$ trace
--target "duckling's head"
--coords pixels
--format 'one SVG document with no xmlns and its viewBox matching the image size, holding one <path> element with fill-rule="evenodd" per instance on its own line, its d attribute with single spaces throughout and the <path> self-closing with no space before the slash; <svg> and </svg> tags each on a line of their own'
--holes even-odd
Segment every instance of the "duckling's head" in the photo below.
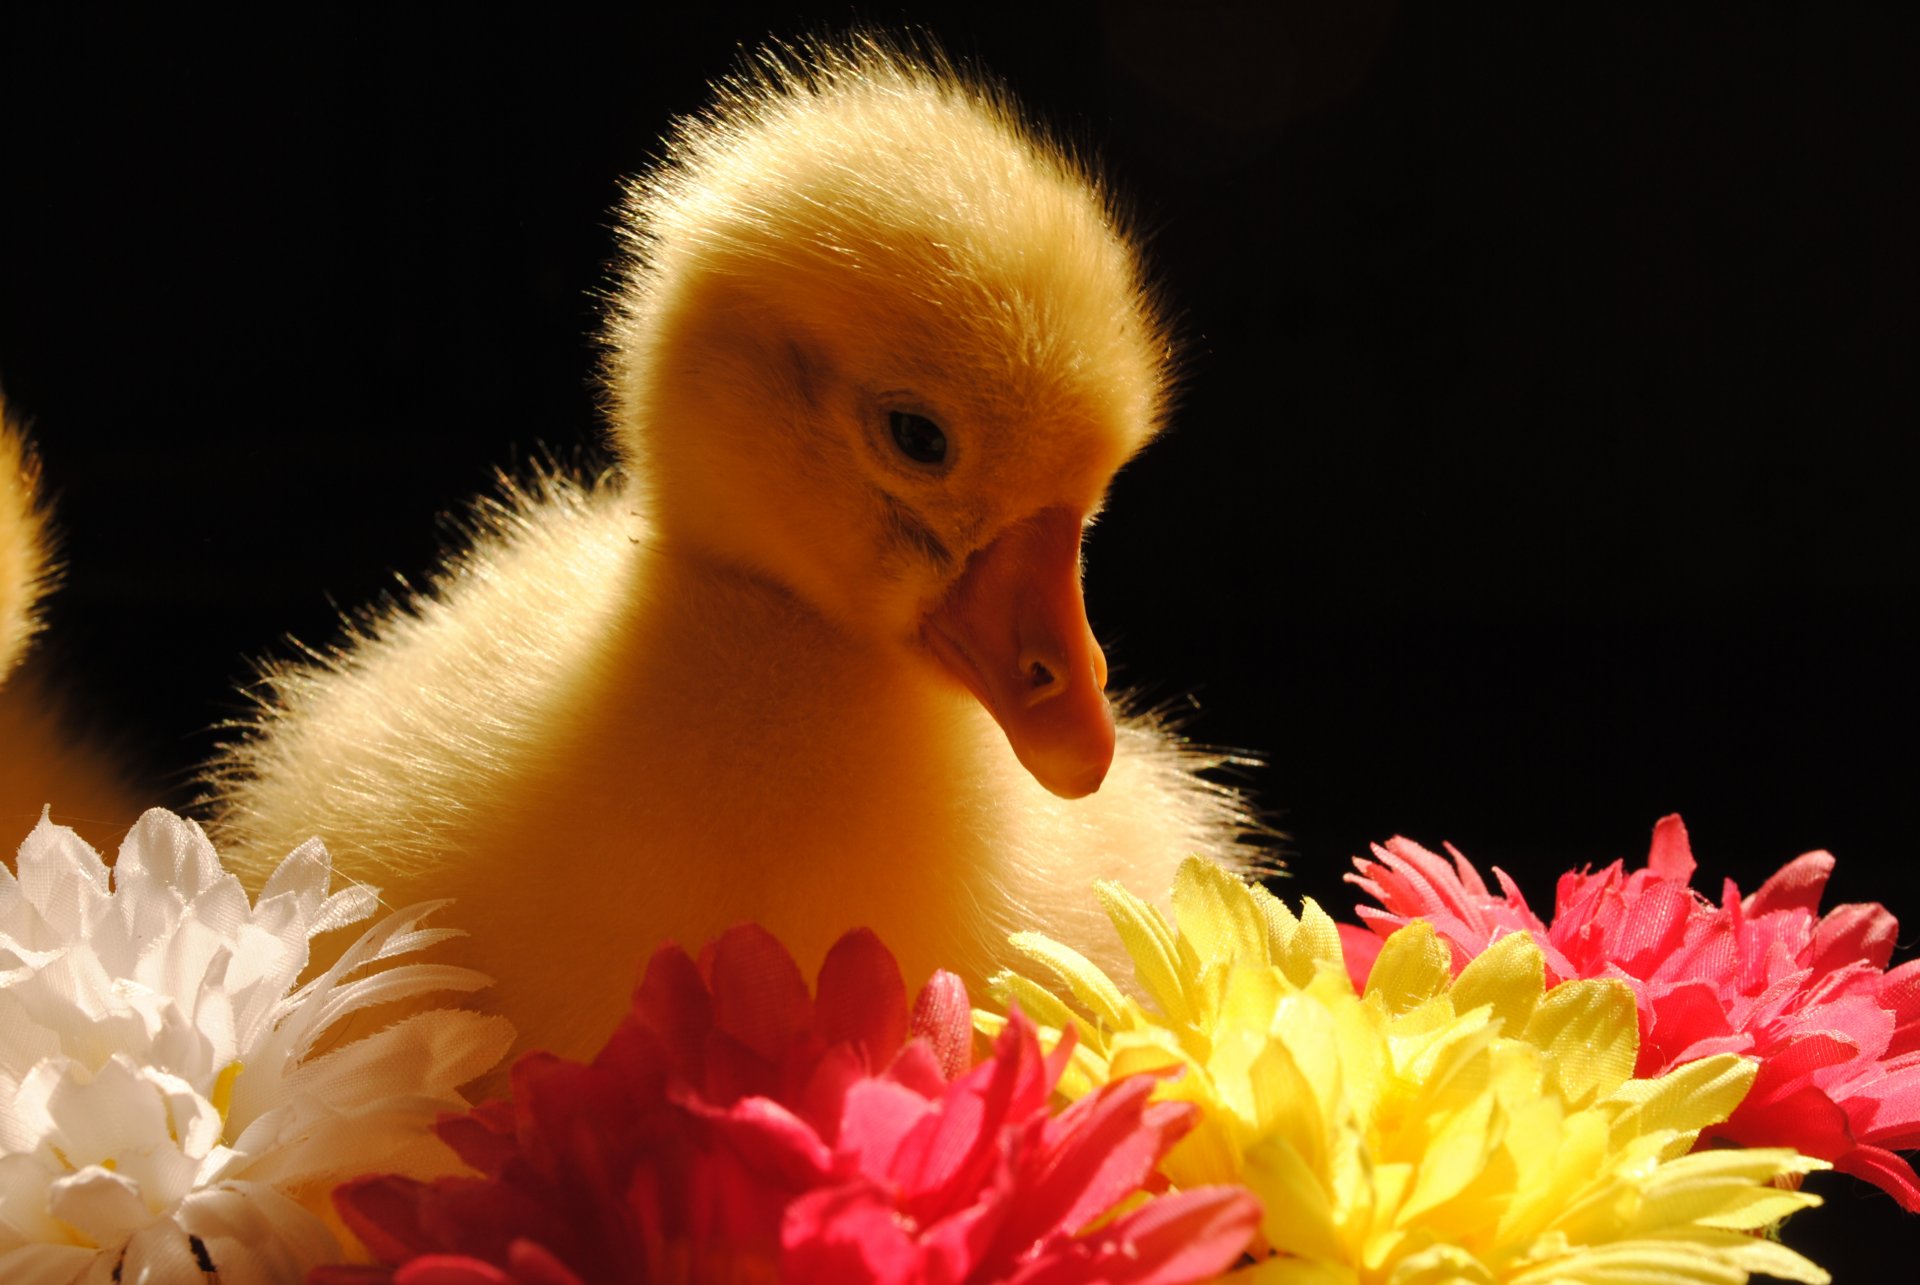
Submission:
<svg viewBox="0 0 1920 1285">
<path fill-rule="evenodd" d="M 844 44 L 768 51 L 702 116 L 680 124 L 663 164 L 632 186 L 625 222 L 633 259 L 609 333 L 613 432 L 661 540 L 768 578 L 847 632 L 899 647 L 964 683 L 997 719 L 1023 763 L 1047 789 L 1071 798 L 1096 790 L 1113 755 L 1104 659 L 1085 619 L 1079 584 L 1080 537 L 1116 471 L 1158 428 L 1166 398 L 1167 336 L 1144 288 L 1137 258 L 1095 182 L 1070 156 L 1025 125 L 1000 93 L 866 37 Z"/>
</svg>

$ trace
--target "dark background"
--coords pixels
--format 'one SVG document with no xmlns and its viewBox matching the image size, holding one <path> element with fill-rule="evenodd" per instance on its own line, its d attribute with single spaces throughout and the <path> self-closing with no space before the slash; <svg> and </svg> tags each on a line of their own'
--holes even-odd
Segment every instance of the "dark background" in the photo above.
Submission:
<svg viewBox="0 0 1920 1285">
<path fill-rule="evenodd" d="M 1912 514 L 1920 226 L 1913 10 L 1463 15 L 1452 7 L 1110 4 L 1027 11 L 971 6 L 860 10 L 878 24 L 920 23 L 1005 78 L 1031 107 L 1098 152 L 1153 234 L 1151 253 L 1188 336 L 1186 389 L 1173 432 L 1123 475 L 1090 548 L 1089 609 L 1125 680 L 1162 699 L 1197 694 L 1193 735 L 1263 756 L 1248 778 L 1290 843 L 1297 888 L 1346 910 L 1345 859 L 1395 832 L 1505 866 L 1545 911 L 1558 870 L 1643 853 L 1654 820 L 1683 812 L 1711 895 L 1725 875 L 1747 887 L 1814 846 L 1837 852 L 1836 899 L 1878 899 L 1920 923 L 1907 809 L 1913 775 L 1920 576 Z M 65 529 L 69 572 L 46 658 L 144 764 L 157 799 L 179 802 L 252 657 L 329 637 L 336 613 L 430 567 L 445 515 L 544 444 L 567 458 L 595 449 L 592 343 L 618 177 L 643 168 L 668 117 L 694 107 L 743 42 L 846 25 L 854 10 L 708 6 L 693 16 L 479 18 L 455 7 L 220 20 L 100 9 L 0 16 L 0 383 L 35 427 Z M 1878 1193 L 1829 1181 L 1832 1207 L 1796 1222 L 1791 1239 L 1851 1280 L 1884 1277 L 1887 1249 L 1920 1240 Z"/>
</svg>

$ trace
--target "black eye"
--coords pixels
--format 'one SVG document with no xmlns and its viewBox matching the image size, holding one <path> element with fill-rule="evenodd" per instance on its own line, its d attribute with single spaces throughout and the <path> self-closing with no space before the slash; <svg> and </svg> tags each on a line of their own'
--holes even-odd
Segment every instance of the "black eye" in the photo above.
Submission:
<svg viewBox="0 0 1920 1285">
<path fill-rule="evenodd" d="M 946 436 L 936 423 L 924 416 L 904 411 L 891 411 L 889 415 L 890 428 L 894 440 L 900 451 L 910 459 L 923 464 L 937 464 L 944 461 L 947 450 Z"/>
</svg>

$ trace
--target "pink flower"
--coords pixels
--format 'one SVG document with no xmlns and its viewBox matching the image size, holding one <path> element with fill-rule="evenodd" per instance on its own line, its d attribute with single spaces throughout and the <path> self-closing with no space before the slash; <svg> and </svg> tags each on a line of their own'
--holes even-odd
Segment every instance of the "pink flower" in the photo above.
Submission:
<svg viewBox="0 0 1920 1285">
<path fill-rule="evenodd" d="M 1744 899 L 1728 880 L 1717 906 L 1689 888 L 1695 867 L 1684 825 L 1671 815 L 1656 825 L 1647 867 L 1627 874 L 1619 860 L 1599 872 L 1569 872 L 1560 878 L 1552 924 L 1542 924 L 1508 876 L 1494 869 L 1501 894 L 1494 896 L 1473 866 L 1449 845 L 1451 862 L 1402 838 L 1374 848 L 1375 860 L 1357 859 L 1353 881 L 1385 907 L 1360 906 L 1358 914 L 1382 937 L 1412 918 L 1426 919 L 1451 944 L 1456 971 L 1497 938 L 1512 931 L 1528 931 L 1546 955 L 1550 983 L 1570 978 L 1614 976 L 1631 982 L 1638 996 L 1641 1040 L 1637 1075 L 1650 1076 L 1716 1052 L 1737 1052 L 1761 1063 L 1755 1086 L 1731 1119 L 1702 1137 L 1702 1145 L 1788 1145 L 1882 1187 L 1908 1210 L 1920 1211 L 1920 1177 L 1894 1150 L 1920 1147 L 1920 960 L 1887 971 L 1899 926 L 1879 903 L 1843 905 L 1816 917 L 1833 858 L 1823 851 L 1799 856 Z M 1362 982 L 1372 955 L 1349 949 L 1349 966 Z"/>
<path fill-rule="evenodd" d="M 1237 1258 L 1259 1219 L 1258 1202 L 1238 1189 L 1207 1189 L 1153 1198 L 1089 1231 L 1089 1227 L 1152 1182 L 1154 1165 L 1192 1124 L 1191 1106 L 1148 1103 L 1151 1080 L 1121 1081 L 1052 1117 L 1047 1106 L 1070 1047 L 1043 1058 L 1032 1025 L 1016 1015 L 986 1062 L 966 1070 L 972 1043 L 965 987 L 951 974 L 935 974 L 909 1014 L 897 963 L 870 932 L 849 933 L 829 953 L 811 997 L 796 965 L 770 934 L 752 925 L 728 931 L 695 962 L 676 947 L 663 948 L 650 963 L 629 1016 L 589 1066 L 531 1053 L 513 1068 L 513 1098 L 442 1120 L 440 1134 L 481 1175 L 426 1183 L 385 1176 L 356 1180 L 335 1193 L 340 1213 L 382 1267 L 320 1269 L 314 1285 L 578 1285 L 582 1282 L 727 1281 L 1179 1282 L 1214 1276 Z"/>
</svg>

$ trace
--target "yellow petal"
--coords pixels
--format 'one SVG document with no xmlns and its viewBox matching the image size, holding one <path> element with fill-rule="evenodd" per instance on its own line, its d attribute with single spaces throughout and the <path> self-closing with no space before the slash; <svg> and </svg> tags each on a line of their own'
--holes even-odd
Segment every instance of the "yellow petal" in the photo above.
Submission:
<svg viewBox="0 0 1920 1285">
<path fill-rule="evenodd" d="M 1125 1029 L 1124 1000 L 1119 989 L 1106 974 L 1075 950 L 1039 933 L 1023 932 L 1013 934 L 1008 941 L 1017 951 L 1043 964 L 1066 982 L 1076 1000 L 1110 1030 Z"/>
<path fill-rule="evenodd" d="M 1159 912 L 1116 882 L 1102 880 L 1094 884 L 1097 895 L 1134 963 L 1137 980 L 1168 1020 L 1181 1023 L 1191 1022 L 1195 1016 L 1179 962 L 1179 952 L 1173 933 Z"/>
<path fill-rule="evenodd" d="M 1484 1263 L 1470 1253 L 1452 1245 L 1435 1245 L 1399 1260 L 1387 1280 L 1387 1285 L 1497 1285 L 1497 1279 Z"/>
<path fill-rule="evenodd" d="M 1629 1139 L 1652 1133 L 1679 1132 L 1684 1141 L 1682 1152 L 1692 1147 L 1692 1135 L 1709 1125 L 1725 1120 L 1745 1097 L 1757 1073 L 1757 1064 L 1732 1054 L 1721 1054 L 1687 1063 L 1656 1079 L 1628 1081 L 1611 1095 L 1608 1102 L 1614 1146 L 1621 1146 Z"/>
<path fill-rule="evenodd" d="M 1396 1015 L 1406 1013 L 1446 990 L 1452 979 L 1450 953 L 1428 922 L 1416 921 L 1392 933 L 1384 944 L 1367 981 L 1366 996 L 1383 1004 L 1387 1013 Z"/>
<path fill-rule="evenodd" d="M 1492 1007 L 1493 1015 L 1502 1022 L 1504 1033 L 1517 1036 L 1524 1032 L 1544 992 L 1544 956 L 1528 934 L 1519 931 L 1502 936 L 1468 964 L 1453 984 L 1453 1003 L 1461 1014 L 1483 1005 Z"/>
<path fill-rule="evenodd" d="M 1285 957 L 1273 960 L 1294 984 L 1305 987 L 1320 973 L 1333 971 L 1342 979 L 1346 978 L 1344 958 L 1335 921 L 1310 897 L 1303 899 L 1299 926 L 1288 943 Z"/>
<path fill-rule="evenodd" d="M 1564 1099 L 1573 1109 L 1583 1108 L 1617 1090 L 1631 1078 L 1638 1052 L 1637 1012 L 1633 992 L 1626 983 L 1612 979 L 1567 981 L 1549 991 L 1526 1026 L 1524 1039 L 1548 1053 Z"/>
<path fill-rule="evenodd" d="M 1202 967 L 1237 962 L 1260 966 L 1269 963 L 1267 923 L 1247 885 L 1213 862 L 1191 856 L 1180 865 L 1171 896 L 1179 936 L 1192 946 Z"/>
<path fill-rule="evenodd" d="M 1246 1148 L 1242 1179 L 1264 1205 L 1260 1234 L 1271 1252 L 1331 1261 L 1344 1260 L 1350 1252 L 1337 1236 L 1332 1202 L 1318 1167 L 1282 1138 L 1266 1137 Z"/>
<path fill-rule="evenodd" d="M 1106 1041 L 1099 1031 L 1093 1028 L 1054 993 L 1025 976 L 1008 971 L 1001 971 L 989 979 L 989 994 L 997 1004 L 1007 1007 L 1017 1003 L 1025 1015 L 1038 1026 L 1059 1031 L 1072 1028 L 1081 1042 L 1103 1052 Z"/>
<path fill-rule="evenodd" d="M 1269 962 L 1276 962 L 1281 958 L 1299 927 L 1300 921 L 1284 903 L 1263 886 L 1257 883 L 1250 886 L 1252 897 L 1262 919 L 1267 939 Z"/>
</svg>

